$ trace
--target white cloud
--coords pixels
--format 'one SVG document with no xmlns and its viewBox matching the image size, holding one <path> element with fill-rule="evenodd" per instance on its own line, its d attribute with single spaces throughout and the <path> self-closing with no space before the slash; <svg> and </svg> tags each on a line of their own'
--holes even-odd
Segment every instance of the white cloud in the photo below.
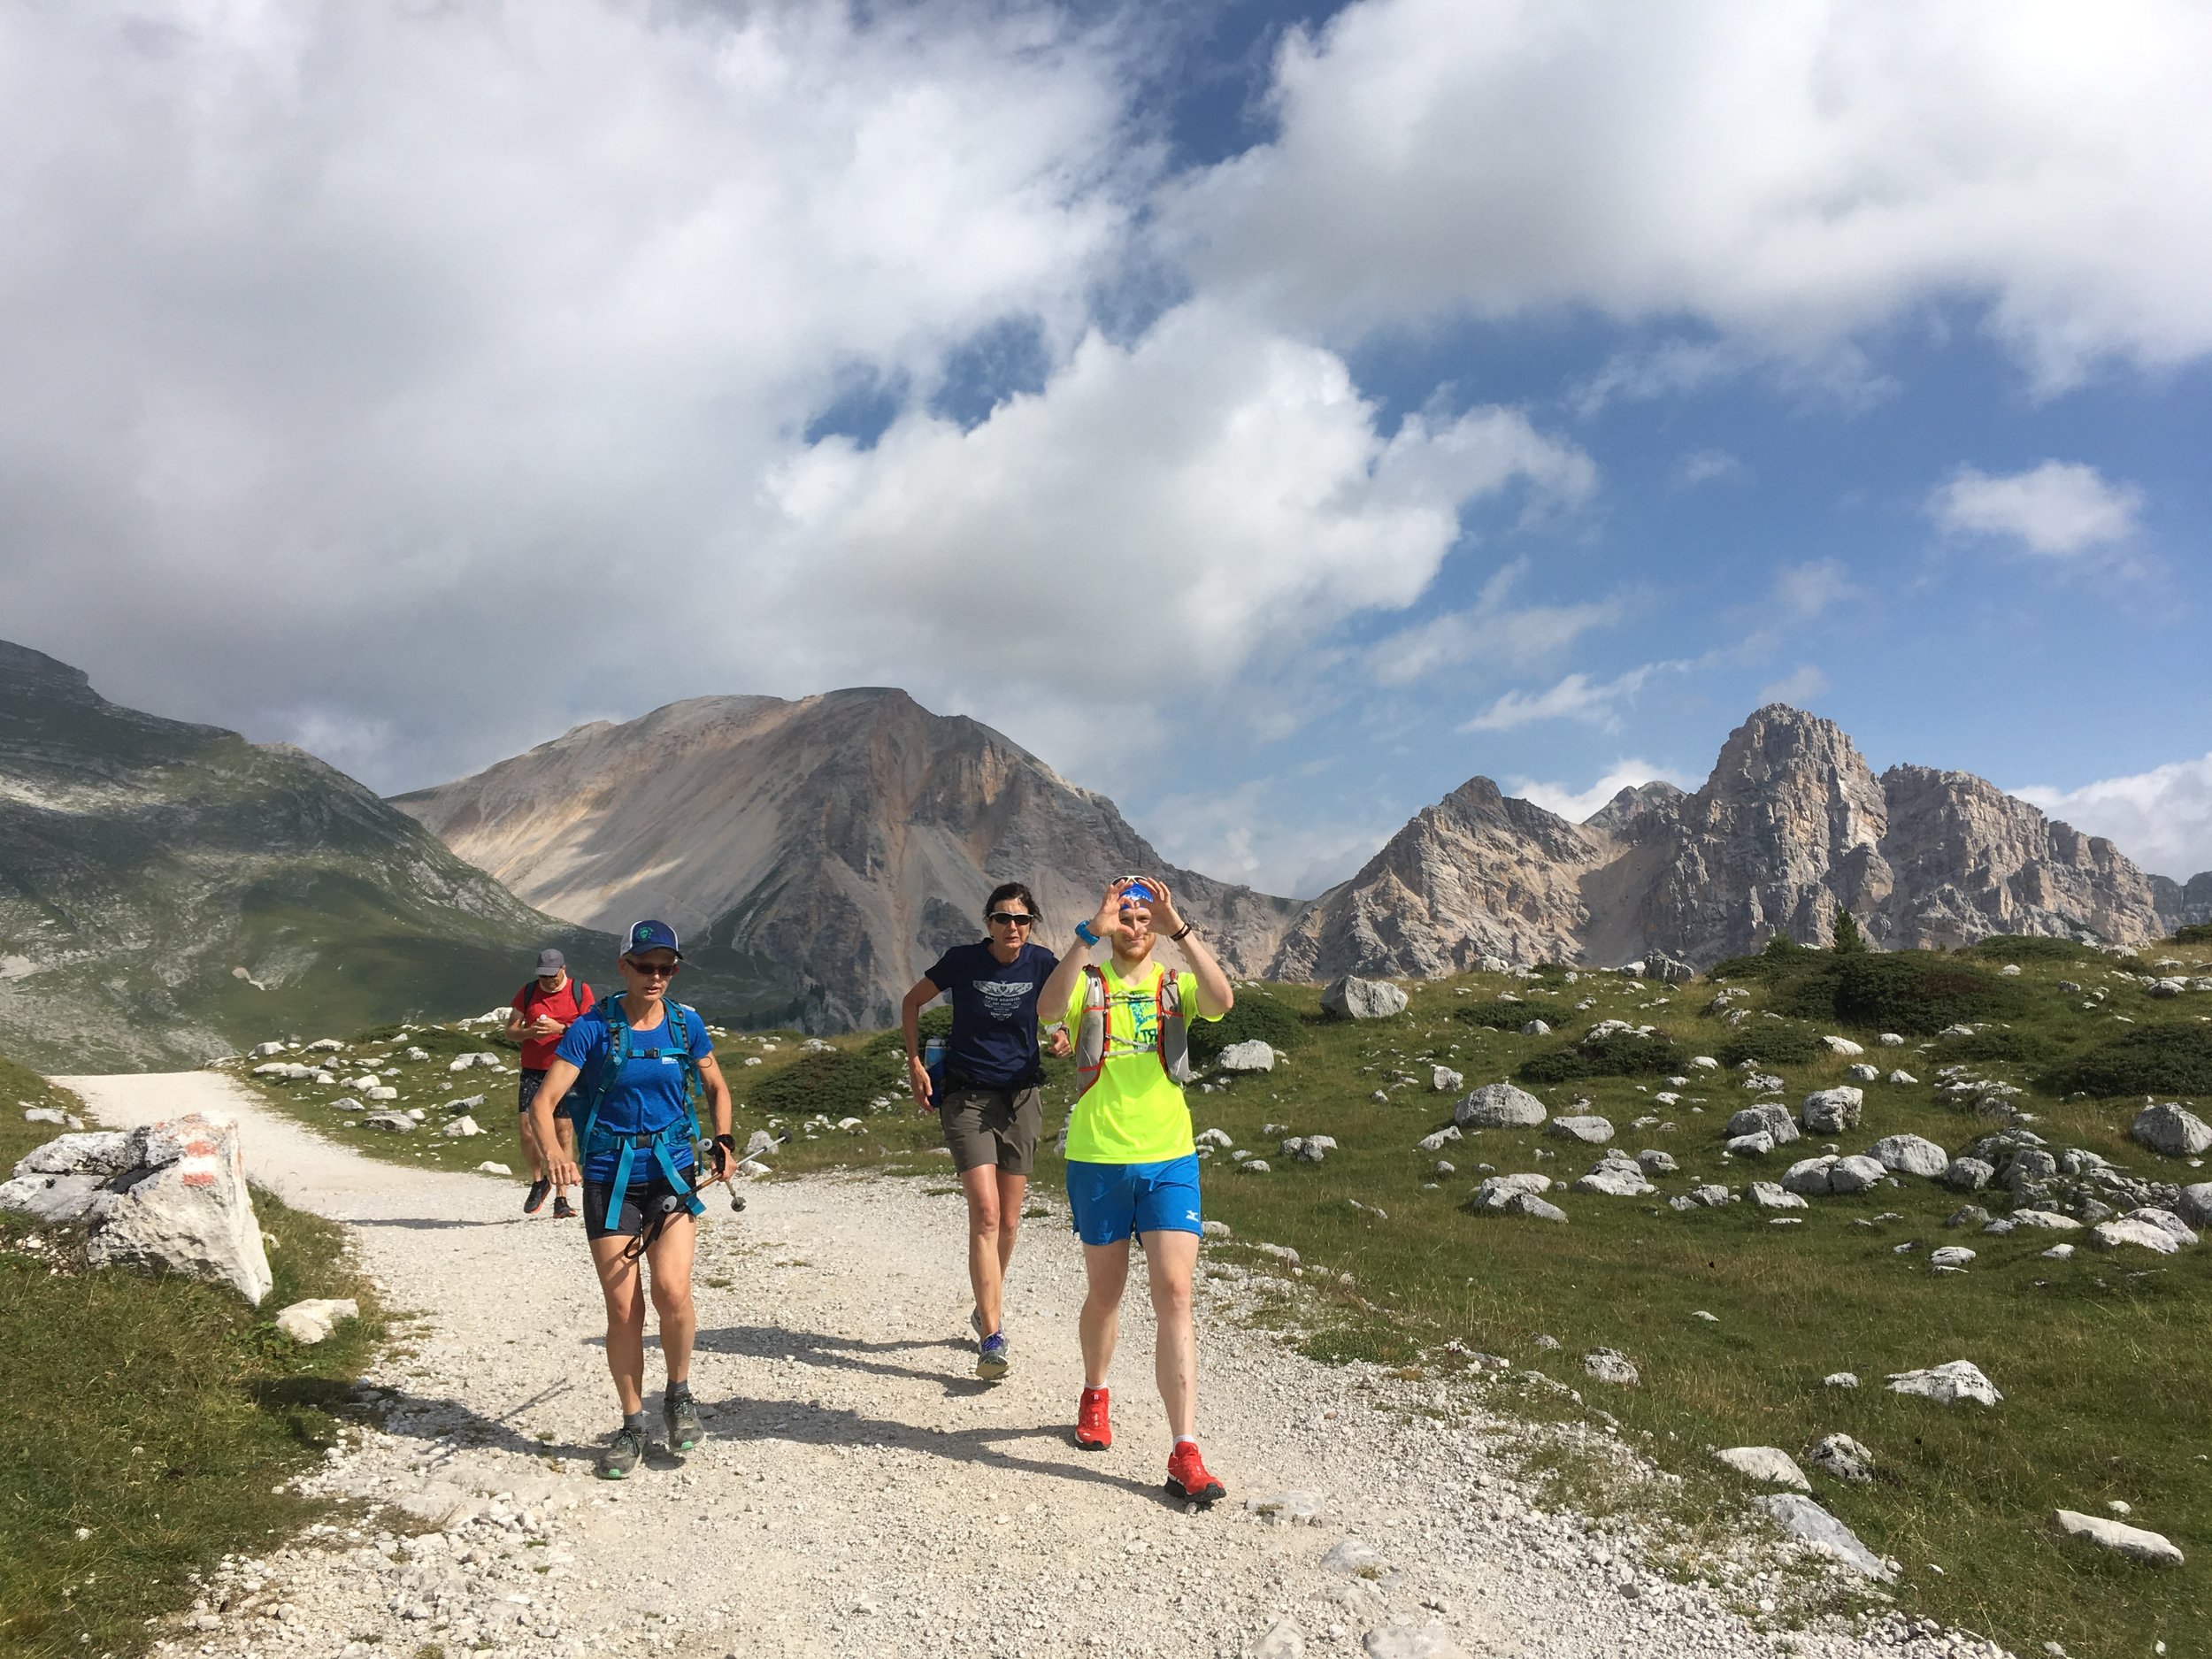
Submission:
<svg viewBox="0 0 2212 1659">
<path fill-rule="evenodd" d="M 97 4 L 0 11 L 0 398 L 13 614 L 41 618 L 40 643 L 95 668 L 110 694 L 304 737 L 329 707 L 378 709 L 389 726 L 349 758 L 387 784 L 485 759 L 605 702 L 611 664 L 650 664 L 611 695 L 625 707 L 701 690 L 822 688 L 804 670 L 807 641 L 832 648 L 864 588 L 772 621 L 744 603 L 779 574 L 764 567 L 764 533 L 780 520 L 764 485 L 802 451 L 800 434 L 857 372 L 930 394 L 964 341 L 1008 324 L 1036 329 L 1049 363 L 1085 334 L 1092 290 L 1118 270 L 1152 160 L 1131 138 L 1121 66 L 1054 15 L 948 3 L 877 11 L 783 3 L 727 8 L 537 0 L 526 6 L 156 4 L 126 20 Z M 1406 442 L 1397 483 L 1449 445 Z M 739 607 L 710 621 L 696 603 L 710 588 Z"/>
<path fill-rule="evenodd" d="M 1779 568 L 1773 584 L 1773 603 L 1786 618 L 1799 622 L 1812 620 L 1856 593 L 1845 565 L 1837 559 L 1820 559 Z"/>
<path fill-rule="evenodd" d="M 1506 793 L 1525 799 L 1572 823 L 1581 824 L 1608 803 L 1622 789 L 1663 780 L 1686 789 L 1695 788 L 1696 782 L 1684 775 L 1639 759 L 1623 759 L 1586 789 L 1578 791 L 1567 785 L 1520 777 L 1509 780 Z"/>
<path fill-rule="evenodd" d="M 1546 719 L 1567 718 L 1607 727 L 1616 724 L 1617 705 L 1633 695 L 1656 672 L 1684 668 L 1689 664 L 1674 662 L 1644 664 L 1610 680 L 1598 681 L 1580 672 L 1570 673 L 1545 691 L 1531 694 L 1516 690 L 1505 693 L 1457 729 L 1463 733 L 1509 730 Z"/>
<path fill-rule="evenodd" d="M 1193 686 L 1226 681 L 1263 645 L 1277 655 L 1359 611 L 1402 609 L 1422 595 L 1458 535 L 1462 504 L 1518 481 L 1570 494 L 1587 488 L 1588 461 L 1508 410 L 1478 409 L 1440 424 L 1409 416 L 1386 441 L 1337 356 L 1252 328 L 1200 302 L 1173 311 L 1133 347 L 1088 336 L 1041 395 L 1014 399 L 972 430 L 917 412 L 897 420 L 870 451 L 841 441 L 818 444 L 779 469 L 770 488 L 779 516 L 763 561 L 777 575 L 757 593 L 771 615 L 788 618 L 864 593 L 871 603 L 809 651 L 850 664 L 896 663 L 926 678 L 944 641 L 974 641 L 999 675 L 1024 683 L 1032 706 L 1056 704 L 1076 715 L 1066 741 L 1100 741 L 1090 685 L 1069 680 L 1070 650 L 1102 652 L 1125 713 L 1170 705 Z M 994 613 L 1064 621 L 1001 637 L 977 625 Z"/>
<path fill-rule="evenodd" d="M 1802 664 L 1786 676 L 1762 687 L 1755 695 L 1759 705 L 1781 703 L 1802 708 L 1828 689 L 1831 682 L 1827 675 L 1815 664 Z"/>
<path fill-rule="evenodd" d="M 1499 318 L 1581 306 L 1619 319 L 1694 319 L 1722 336 L 1620 376 L 1694 380 L 1724 370 L 1740 344 L 1818 360 L 1861 329 L 1935 301 L 1974 299 L 2046 386 L 2070 384 L 2101 357 L 2170 365 L 2212 349 L 2212 289 L 2198 279 L 2212 255 L 2212 197 L 2189 186 L 2212 165 L 2212 12 L 2189 0 L 2123 0 L 2092 9 L 2053 0 L 1775 0 L 1750 8 L 1731 0 L 1360 0 L 1317 28 L 1287 33 L 1274 67 L 1276 139 L 1188 181 L 1171 207 L 1171 225 L 1206 282 L 1237 287 L 1300 326 L 1353 330 L 1446 313 Z"/>
<path fill-rule="evenodd" d="M 2070 790 L 2033 786 L 2009 791 L 2083 832 L 2108 838 L 2143 869 L 2181 880 L 2212 868 L 2212 752 L 2200 758 L 2168 764 L 2142 773 L 2095 781 Z"/>
<path fill-rule="evenodd" d="M 1945 532 L 2008 537 L 2039 555 L 2063 558 L 2131 539 L 2137 532 L 2143 493 L 2132 485 L 2108 484 L 2094 466 L 2047 460 L 2032 470 L 2011 475 L 1991 475 L 1963 466 L 1932 495 L 1926 506 L 1930 516 Z"/>
<path fill-rule="evenodd" d="M 1490 578 L 1473 606 L 1437 615 L 1379 641 L 1366 653 L 1371 673 L 1384 685 L 1409 685 L 1444 668 L 1474 661 L 1517 672 L 1559 652 L 1591 629 L 1616 625 L 1624 613 L 1621 601 L 1610 599 L 1563 605 L 1510 605 L 1510 590 L 1527 573 L 1527 561 L 1517 559 Z"/>
<path fill-rule="evenodd" d="M 1686 456 L 1678 466 L 1678 476 L 1679 488 L 1689 488 L 1712 482 L 1740 483 L 1749 480 L 1749 470 L 1739 457 L 1723 449 L 1703 449 Z"/>
</svg>

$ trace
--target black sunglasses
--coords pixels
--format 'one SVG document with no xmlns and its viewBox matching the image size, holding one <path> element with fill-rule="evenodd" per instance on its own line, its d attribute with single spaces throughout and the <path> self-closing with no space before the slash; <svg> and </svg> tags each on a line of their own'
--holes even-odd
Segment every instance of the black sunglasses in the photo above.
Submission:
<svg viewBox="0 0 2212 1659">
<path fill-rule="evenodd" d="M 680 966 L 680 963 L 660 964 L 647 964 L 632 959 L 626 959 L 626 965 L 634 972 L 642 977 L 663 978 L 672 978 Z"/>
<path fill-rule="evenodd" d="M 1036 918 L 1031 914 L 1001 910 L 988 913 L 987 919 L 993 924 L 1010 926 L 1031 926 Z"/>
</svg>

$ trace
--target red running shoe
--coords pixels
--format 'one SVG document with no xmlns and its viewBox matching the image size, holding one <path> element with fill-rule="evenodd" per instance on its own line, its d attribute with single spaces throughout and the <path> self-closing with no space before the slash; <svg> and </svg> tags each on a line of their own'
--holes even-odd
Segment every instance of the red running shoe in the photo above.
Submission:
<svg viewBox="0 0 2212 1659">
<path fill-rule="evenodd" d="M 1210 1504 L 1225 1496 L 1225 1487 L 1205 1469 L 1196 1443 L 1184 1440 L 1174 1446 L 1169 1461 L 1166 1486 L 1186 1501 Z"/>
<path fill-rule="evenodd" d="M 1075 1443 L 1083 1449 L 1102 1450 L 1110 1448 L 1112 1434 L 1110 1420 L 1110 1395 L 1107 1387 L 1086 1387 L 1082 1390 L 1074 1434 Z"/>
</svg>

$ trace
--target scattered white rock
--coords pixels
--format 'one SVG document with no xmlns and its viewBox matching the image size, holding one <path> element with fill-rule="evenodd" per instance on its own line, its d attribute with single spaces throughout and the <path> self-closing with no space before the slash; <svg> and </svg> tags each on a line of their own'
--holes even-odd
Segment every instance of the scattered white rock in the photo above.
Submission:
<svg viewBox="0 0 2212 1659">
<path fill-rule="evenodd" d="M 1234 1072 L 1266 1072 L 1273 1071 L 1278 1057 L 1276 1050 L 1263 1040 L 1253 1039 L 1224 1047 L 1216 1062 L 1221 1070 Z"/>
<path fill-rule="evenodd" d="M 444 1136 L 453 1138 L 469 1138 L 481 1135 L 486 1133 L 472 1116 L 465 1114 L 450 1120 L 441 1127 L 439 1133 Z"/>
<path fill-rule="evenodd" d="M 1810 1482 L 1798 1465 L 1786 1453 L 1778 1448 L 1745 1446 L 1718 1449 L 1713 1455 L 1717 1461 L 1755 1480 L 1788 1486 L 1800 1491 L 1810 1491 Z"/>
<path fill-rule="evenodd" d="M 1898 1134 L 1885 1137 L 1870 1147 L 1868 1154 L 1889 1171 L 1932 1179 L 1946 1176 L 1951 1161 L 1945 1148 L 1932 1141 L 1914 1134 Z"/>
<path fill-rule="evenodd" d="M 1823 1380 L 1824 1386 L 1848 1389 L 1855 1389 L 1860 1386 L 1858 1377 L 1854 1373 L 1846 1371 L 1828 1374 Z"/>
<path fill-rule="evenodd" d="M 1822 1043 L 1831 1052 L 1840 1056 L 1854 1056 L 1863 1055 L 1865 1051 L 1863 1046 L 1854 1041 L 1837 1035 L 1831 1034 L 1822 1037 Z"/>
<path fill-rule="evenodd" d="M 1432 1089 L 1439 1093 L 1451 1093 L 1458 1091 L 1463 1085 L 1463 1073 L 1440 1064 L 1433 1064 L 1432 1068 Z"/>
<path fill-rule="evenodd" d="M 1546 1133 L 1558 1138 L 1571 1139 L 1588 1144 L 1602 1144 L 1612 1140 L 1615 1131 L 1609 1120 L 1594 1114 L 1579 1114 L 1554 1118 L 1546 1126 Z"/>
<path fill-rule="evenodd" d="M 1424 1137 L 1416 1143 L 1416 1149 L 1429 1153 L 1440 1152 L 1448 1143 L 1463 1139 L 1462 1133 L 1457 1125 L 1451 1125 Z"/>
<path fill-rule="evenodd" d="M 290 1304 L 273 1316 L 277 1328 L 296 1343 L 305 1346 L 319 1344 L 331 1336 L 339 1320 L 359 1317 L 357 1301 L 349 1299 L 308 1299 Z"/>
<path fill-rule="evenodd" d="M 2152 1565 L 2177 1566 L 2184 1564 L 2184 1553 L 2163 1535 L 2115 1521 L 2061 1509 L 2054 1512 L 2054 1525 L 2061 1533 Z"/>
<path fill-rule="evenodd" d="M 1859 1483 L 1870 1482 L 1873 1479 L 1874 1458 L 1870 1450 L 1850 1436 L 1839 1432 L 1827 1435 L 1809 1448 L 1807 1457 L 1813 1465 L 1839 1479 Z"/>
<path fill-rule="evenodd" d="M 1388 1624 L 1367 1631 L 1361 1640 L 1368 1659 L 1467 1659 L 1463 1649 L 1456 1644 L 1445 1626 L 1432 1623 L 1422 1628 Z"/>
<path fill-rule="evenodd" d="M 488 1160 L 480 1163 L 476 1167 L 477 1171 L 487 1174 L 503 1177 L 511 1177 L 513 1172 L 511 1167 L 503 1163 Z"/>
<path fill-rule="evenodd" d="M 1611 1348 L 1598 1348 L 1585 1356 L 1584 1365 L 1586 1372 L 1594 1379 L 1612 1385 L 1632 1387 L 1640 1386 L 1640 1379 L 1637 1368 L 1626 1356 Z"/>
<path fill-rule="evenodd" d="M 2212 1126 L 2177 1103 L 2151 1105 L 2138 1114 L 2130 1129 L 2131 1139 L 2147 1148 L 2168 1156 L 2196 1156 L 2212 1148 Z"/>
<path fill-rule="evenodd" d="M 1977 1253 L 1970 1248 L 1956 1246 L 1949 1246 L 1938 1248 L 1931 1253 L 1929 1259 L 1931 1266 L 1939 1271 L 1955 1271 L 1962 1270 L 1976 1259 Z"/>
<path fill-rule="evenodd" d="M 2177 1255 L 2183 1247 L 2183 1240 L 2165 1228 L 2131 1215 L 2099 1222 L 2088 1232 L 2091 1243 L 2099 1249 L 2112 1250 L 2129 1245 L 2164 1256 Z M 2193 1232 L 2187 1236 L 2193 1243 L 2196 1236 Z"/>
<path fill-rule="evenodd" d="M 86 1228 L 86 1259 L 90 1265 L 164 1271 L 229 1284 L 257 1307 L 272 1287 L 273 1279 L 245 1176 L 237 1128 L 231 1122 L 193 1114 L 128 1131 L 68 1134 L 35 1148 L 14 1165 L 13 1179 L 0 1186 L 0 1210 L 18 1211 L 50 1225 L 79 1225 Z"/>
<path fill-rule="evenodd" d="M 1347 975 L 1328 985 L 1322 993 L 1321 1006 L 1326 1013 L 1358 1020 L 1386 1018 L 1404 1011 L 1409 1002 L 1404 989 L 1387 982 Z"/>
<path fill-rule="evenodd" d="M 1755 1498 L 1753 1502 L 1774 1518 L 1788 1533 L 1879 1582 L 1893 1580 L 1894 1571 L 1864 1545 L 1847 1527 L 1807 1495 L 1793 1493 L 1782 1493 Z"/>
<path fill-rule="evenodd" d="M 1857 1126 L 1863 1111 L 1863 1094 L 1860 1089 L 1847 1085 L 1808 1094 L 1801 1104 L 1800 1118 L 1806 1132 L 1815 1135 L 1835 1134 Z"/>
<path fill-rule="evenodd" d="M 1980 1369 L 1969 1361 L 1960 1360 L 1922 1370 L 1890 1374 L 1887 1386 L 1892 1392 L 1925 1397 L 1947 1406 L 1965 1401 L 1992 1408 L 2001 1402 L 2003 1397 Z"/>
<path fill-rule="evenodd" d="M 1772 1182 L 1752 1182 L 1747 1187 L 1743 1195 L 1756 1208 L 1763 1210 L 1803 1210 L 1809 1208 L 1805 1199 Z"/>
<path fill-rule="evenodd" d="M 1528 1127 L 1544 1124 L 1549 1112 L 1539 1098 L 1509 1083 L 1497 1082 L 1477 1088 L 1461 1099 L 1454 1108 L 1454 1125 L 1463 1130 L 1497 1127 Z"/>
</svg>

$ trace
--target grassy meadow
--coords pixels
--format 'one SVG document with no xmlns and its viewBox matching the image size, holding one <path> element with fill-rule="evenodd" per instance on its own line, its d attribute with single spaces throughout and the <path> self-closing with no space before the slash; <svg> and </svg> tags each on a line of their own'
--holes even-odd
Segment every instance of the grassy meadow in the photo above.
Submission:
<svg viewBox="0 0 2212 1659">
<path fill-rule="evenodd" d="M 2154 998 L 2139 978 L 2163 959 L 2212 974 L 2212 941 L 2170 945 L 2124 961 L 2059 941 L 1993 940 L 1966 952 L 1839 956 L 1786 949 L 1717 968 L 1740 1018 L 1724 1019 L 1713 977 L 1671 988 L 1603 972 L 1483 975 L 1407 984 L 1409 1009 L 1387 1021 L 1325 1020 L 1316 987 L 1242 986 L 1237 1010 L 1196 1043 L 1209 1058 L 1226 1039 L 1261 1036 L 1283 1052 L 1278 1067 L 1192 1091 L 1194 1120 L 1269 1162 L 1268 1174 L 1238 1172 L 1227 1150 L 1210 1155 L 1206 1210 L 1234 1231 L 1219 1252 L 1284 1276 L 1281 1312 L 1310 1354 L 1444 1378 L 1493 1353 L 1578 1391 L 1582 1405 L 1501 1380 L 1496 1396 L 1611 1425 L 1635 1450 L 1681 1480 L 1613 1493 L 1587 1470 L 1561 1469 L 1562 1495 L 1585 1506 L 1664 1501 L 1677 1517 L 1733 1525 L 1754 1487 L 1711 1461 L 1713 1447 L 1772 1444 L 1797 1457 L 1825 1433 L 1847 1432 L 1873 1451 L 1878 1479 L 1855 1486 L 1805 1465 L 1818 1499 L 1902 1571 L 1889 1592 L 1901 1608 L 2035 1653 L 2055 1641 L 2077 1658 L 2190 1652 L 2212 1603 L 2212 1407 L 2200 1381 L 2212 1297 L 2212 1247 L 2161 1257 L 2137 1249 L 2044 1256 L 2059 1234 L 1945 1226 L 1969 1201 L 2002 1215 L 2011 1198 L 1902 1176 L 1859 1195 L 1814 1197 L 1790 1225 L 1745 1202 L 1677 1213 L 1663 1201 L 1700 1184 L 1776 1180 L 1794 1159 L 1912 1132 L 1955 1153 L 2003 1125 L 1980 1101 L 1997 1090 L 1946 1091 L 1943 1067 L 2002 1087 L 2053 1149 L 2085 1148 L 2143 1178 L 2188 1184 L 2207 1173 L 2133 1145 L 2126 1132 L 2148 1093 L 2212 1111 L 2212 992 Z M 818 1041 L 783 1033 L 718 1035 L 743 1137 L 758 1126 L 793 1137 L 768 1158 L 780 1175 L 850 1165 L 950 1179 L 933 1124 L 906 1102 L 895 1032 Z M 1663 1149 L 1680 1165 L 1651 1196 L 1624 1198 L 1553 1191 L 1567 1225 L 1471 1211 L 1469 1196 L 1487 1170 L 1578 1178 L 1602 1150 L 1530 1130 L 1482 1130 L 1429 1154 L 1414 1142 L 1449 1122 L 1456 1094 L 1432 1085 L 1440 1064 L 1477 1085 L 1514 1079 L 1559 1114 L 1573 1107 L 1607 1117 L 1621 1149 Z M 1758 1160 L 1724 1155 L 1727 1118 L 1755 1099 L 1732 1064 L 1745 1056 L 1786 1080 L 1785 1102 L 1844 1080 L 1850 1057 L 1820 1045 L 1831 1033 L 1864 1044 L 1864 1061 L 1917 1080 L 1866 1083 L 1863 1125 L 1830 1142 L 1812 1136 Z M 378 1033 L 366 1052 L 431 1054 L 397 1065 L 403 1107 L 486 1091 L 477 1120 L 503 1138 L 511 1132 L 513 1071 L 447 1073 L 449 1053 L 505 1048 L 478 1034 Z M 325 1102 L 343 1089 L 264 1083 L 273 1100 L 379 1156 L 450 1167 L 513 1157 L 511 1142 L 351 1130 Z M 2103 1515 L 2115 1499 L 2189 1555 L 2184 1568 L 2161 1571 L 2058 1538 L 2049 1522 L 2057 1507 Z M 1980 1365 L 2006 1397 L 1994 1411 L 1890 1394 L 1886 1375 L 1963 1358 Z M 1580 1359 L 1599 1346 L 1628 1355 L 1642 1375 L 1634 1389 L 1594 1382 Z M 1662 1042 L 1578 1044 L 1604 1018 L 1652 1026 Z M 1339 1148 L 1316 1165 L 1279 1155 L 1281 1134 L 1333 1136 Z M 1978 1253 L 1966 1272 L 1932 1274 L 1928 1252 L 1950 1244 Z M 1069 1066 L 1056 1063 L 1046 1092 L 1051 1127 L 1073 1095 Z M 1295 1248 L 1298 1274 L 1249 1248 L 1261 1240 Z M 1048 1152 L 1037 1181 L 1056 1190 L 1061 1171 Z M 1517 1027 L 1540 1012 L 1555 1031 L 1525 1037 Z M 1823 1386 L 1838 1371 L 1858 1375 L 1856 1391 Z"/>
<path fill-rule="evenodd" d="M 137 1652 L 155 1618 L 190 1601 L 189 1574 L 296 1531 L 319 1507 L 279 1486 L 335 1440 L 340 1409 L 382 1331 L 373 1302 L 349 1268 L 342 1229 L 256 1192 L 256 1210 L 266 1237 L 275 1286 L 257 1311 L 227 1287 L 113 1270 L 78 1271 L 55 1233 L 4 1216 L 0 1222 L 0 1654 L 41 1659 Z M 16 1064 L 0 1058 L 0 1169 L 63 1130 L 22 1120 L 25 1105 L 78 1110 L 75 1099 Z M 364 1315 L 315 1348 L 301 1348 L 274 1329 L 271 1317 L 291 1302 L 320 1295 L 361 1298 Z"/>
</svg>

